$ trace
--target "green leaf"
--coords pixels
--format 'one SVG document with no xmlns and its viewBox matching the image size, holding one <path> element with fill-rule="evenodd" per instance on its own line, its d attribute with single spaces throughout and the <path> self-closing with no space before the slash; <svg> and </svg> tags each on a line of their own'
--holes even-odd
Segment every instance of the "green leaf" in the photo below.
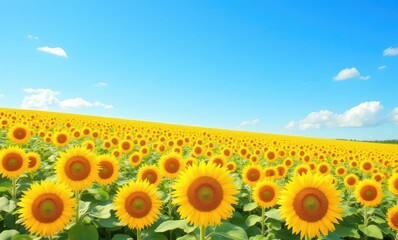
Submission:
<svg viewBox="0 0 398 240">
<path fill-rule="evenodd" d="M 85 214 L 88 210 L 90 205 L 90 202 L 88 202 L 80 201 L 79 204 L 79 216 L 81 216 Z"/>
<path fill-rule="evenodd" d="M 281 229 L 282 227 L 282 225 L 280 221 L 273 219 L 272 220 L 271 218 L 267 220 L 266 223 L 267 224 L 268 224 L 267 226 L 272 229 L 277 231 Z"/>
<path fill-rule="evenodd" d="M 365 234 L 366 235 L 370 237 L 372 237 L 378 239 L 383 239 L 383 236 L 380 228 L 375 225 L 370 225 L 365 228 L 364 225 L 358 225 L 359 230 Z"/>
<path fill-rule="evenodd" d="M 12 238 L 12 240 L 33 240 L 33 238 L 28 235 L 24 234 L 25 235 L 19 235 Z"/>
<path fill-rule="evenodd" d="M 91 209 L 90 216 L 98 218 L 106 219 L 112 216 L 111 215 L 110 211 L 114 208 L 114 206 L 111 202 L 110 204 L 104 205 L 105 206 L 99 205 L 95 206 L 92 210 Z"/>
<path fill-rule="evenodd" d="M 0 200 L 0 211 L 4 211 L 8 213 L 10 213 L 16 208 L 16 204 L 14 200 L 9 200 L 9 199 L 5 197 L 1 197 Z"/>
<path fill-rule="evenodd" d="M 97 230 L 94 226 L 90 225 L 91 226 L 85 226 L 81 224 L 75 224 L 74 226 L 69 229 L 69 231 L 68 236 L 69 240 L 83 240 L 81 239 L 88 240 L 98 240 L 99 236 Z"/>
<path fill-rule="evenodd" d="M 246 225 L 249 227 L 254 225 L 259 222 L 261 222 L 261 217 L 257 215 L 250 215 L 246 220 Z"/>
<path fill-rule="evenodd" d="M 110 218 L 104 219 L 99 219 L 99 225 L 101 225 L 103 227 L 108 228 L 112 228 L 121 226 L 125 225 L 123 223 L 119 222 L 118 218 L 116 218 L 116 217 L 112 215 Z"/>
<path fill-rule="evenodd" d="M 149 235 L 151 236 L 145 237 L 145 240 L 167 240 L 169 239 L 165 236 L 161 234 L 157 233 L 153 234 Z"/>
<path fill-rule="evenodd" d="M 193 235 L 185 235 L 183 236 L 176 239 L 178 240 L 197 240 L 197 238 Z"/>
<path fill-rule="evenodd" d="M 1 183 L 0 184 L 0 192 L 6 192 L 11 189 L 12 185 L 11 182 L 3 182 Z"/>
<path fill-rule="evenodd" d="M 342 217 L 350 216 L 356 213 L 357 209 L 348 205 L 344 205 L 343 208 Z"/>
<path fill-rule="evenodd" d="M 261 235 L 257 235 L 255 236 L 250 238 L 250 240 L 266 240 L 267 238 Z"/>
<path fill-rule="evenodd" d="M 111 239 L 114 240 L 132 240 L 134 239 L 129 236 L 130 235 L 121 234 L 117 234 Z"/>
<path fill-rule="evenodd" d="M 278 209 L 271 209 L 264 214 L 268 217 L 279 221 L 283 221 L 281 217 L 281 215 Z"/>
<path fill-rule="evenodd" d="M 356 238 L 360 238 L 360 236 L 357 230 L 354 228 L 342 226 L 341 224 L 337 224 L 339 225 L 335 225 L 335 231 L 333 233 L 337 235 L 338 237 L 343 238 L 349 237 Z"/>
<path fill-rule="evenodd" d="M 13 215 L 9 213 L 7 213 L 4 217 L 4 226 L 9 229 L 16 229 L 16 216 Z"/>
<path fill-rule="evenodd" d="M 177 228 L 183 229 L 187 227 L 187 224 L 185 220 L 169 220 L 160 224 L 155 230 L 155 232 L 165 232 L 171 230 L 173 230 Z"/>
<path fill-rule="evenodd" d="M 92 195 L 95 199 L 101 201 L 105 201 L 109 199 L 109 195 L 106 191 L 101 188 L 90 188 L 86 190 L 88 191 L 87 192 Z"/>
<path fill-rule="evenodd" d="M 248 239 L 248 237 L 246 233 L 242 228 L 227 222 L 223 222 L 221 225 L 216 228 L 216 230 L 215 234 L 222 236 L 228 239 L 237 240 L 235 239 L 243 240 Z"/>
<path fill-rule="evenodd" d="M 0 233 L 0 239 L 3 240 L 12 240 L 12 238 L 20 234 L 18 231 L 14 230 L 5 230 Z"/>
<path fill-rule="evenodd" d="M 254 202 L 250 202 L 252 203 L 248 203 L 244 205 L 243 210 L 246 211 L 251 211 L 257 208 L 259 206 Z"/>
</svg>

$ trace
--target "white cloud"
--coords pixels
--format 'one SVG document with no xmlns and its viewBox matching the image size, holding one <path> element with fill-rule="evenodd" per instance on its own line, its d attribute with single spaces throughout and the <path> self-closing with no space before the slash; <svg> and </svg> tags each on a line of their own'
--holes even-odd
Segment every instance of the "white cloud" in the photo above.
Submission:
<svg viewBox="0 0 398 240">
<path fill-rule="evenodd" d="M 380 102 L 376 101 L 372 101 L 370 102 L 364 102 L 348 110 L 341 114 L 335 113 L 328 110 L 322 110 L 318 112 L 313 112 L 307 115 L 304 119 L 297 121 L 291 121 L 284 127 L 287 129 L 298 129 L 305 130 L 309 129 L 332 128 L 357 127 L 371 126 L 379 124 L 381 122 L 380 118 L 380 114 L 383 109 L 383 107 Z"/>
<path fill-rule="evenodd" d="M 0 94 L 0 98 L 5 98 L 6 96 L 4 94 Z"/>
<path fill-rule="evenodd" d="M 109 109 L 113 109 L 113 105 L 105 104 L 100 102 L 96 102 L 95 101 L 94 106 L 104 107 L 102 108 Z"/>
<path fill-rule="evenodd" d="M 392 111 L 390 115 L 391 115 L 391 118 L 392 122 L 393 122 L 398 125 L 398 107 L 395 107 Z"/>
<path fill-rule="evenodd" d="M 336 81 L 340 81 L 349 79 L 354 78 L 358 78 L 362 80 L 367 80 L 371 77 L 369 76 L 365 76 L 361 75 L 359 71 L 354 67 L 350 68 L 346 68 L 342 70 L 334 77 L 332 78 Z"/>
<path fill-rule="evenodd" d="M 29 34 L 27 37 L 30 39 L 37 40 L 40 38 L 38 36 L 34 36 Z"/>
<path fill-rule="evenodd" d="M 80 97 L 65 99 L 62 100 L 57 97 L 61 94 L 59 92 L 48 89 L 36 89 L 28 88 L 23 90 L 30 95 L 24 97 L 22 102 L 21 107 L 25 109 L 31 109 L 50 110 L 51 107 L 59 107 L 63 109 L 73 109 L 82 108 L 97 107 L 101 107 L 107 109 L 112 109 L 113 107 L 112 105 L 106 104 L 100 102 L 96 102 L 92 103 Z"/>
<path fill-rule="evenodd" d="M 63 49 L 59 47 L 55 47 L 53 48 L 46 46 L 42 47 L 37 48 L 37 50 L 43 52 L 51 54 L 56 55 L 56 56 L 67 57 L 67 54 L 64 49 Z"/>
<path fill-rule="evenodd" d="M 105 87 L 109 85 L 105 82 L 99 82 L 94 85 L 97 87 Z"/>
<path fill-rule="evenodd" d="M 42 88 L 37 89 L 27 88 L 28 89 L 24 89 L 25 92 L 30 94 L 30 96 L 26 96 L 24 97 L 22 102 L 21 107 L 27 109 L 40 109 L 47 110 L 52 106 L 59 103 L 59 101 L 57 97 L 60 93 L 56 91 L 54 91 L 50 89 L 40 89 Z"/>
<path fill-rule="evenodd" d="M 239 127 L 243 128 L 244 127 L 253 126 L 257 125 L 260 121 L 260 120 L 256 118 L 256 119 L 248 121 L 242 121 L 239 125 Z"/>
<path fill-rule="evenodd" d="M 386 68 L 386 65 L 381 65 L 383 66 L 380 66 L 376 69 L 381 70 L 382 70 Z"/>
<path fill-rule="evenodd" d="M 79 97 L 74 98 L 66 99 L 62 101 L 61 100 L 59 104 L 61 108 L 68 109 L 82 108 L 87 107 L 92 107 L 93 105 L 93 104 Z"/>
<path fill-rule="evenodd" d="M 394 48 L 390 47 L 388 48 L 383 51 L 383 55 L 386 56 L 394 56 L 398 55 L 398 47 Z"/>
</svg>

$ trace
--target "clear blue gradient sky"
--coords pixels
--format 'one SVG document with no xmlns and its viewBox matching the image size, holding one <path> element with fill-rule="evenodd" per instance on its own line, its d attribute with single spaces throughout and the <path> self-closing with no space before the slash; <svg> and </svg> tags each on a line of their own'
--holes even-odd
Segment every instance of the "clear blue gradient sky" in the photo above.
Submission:
<svg viewBox="0 0 398 240">
<path fill-rule="evenodd" d="M 217 128 L 331 138 L 370 139 L 389 139 L 398 137 L 398 1 L 220 1 L 214 0 L 188 1 L 11 1 L 0 1 L 0 107 L 39 109 Z"/>
</svg>

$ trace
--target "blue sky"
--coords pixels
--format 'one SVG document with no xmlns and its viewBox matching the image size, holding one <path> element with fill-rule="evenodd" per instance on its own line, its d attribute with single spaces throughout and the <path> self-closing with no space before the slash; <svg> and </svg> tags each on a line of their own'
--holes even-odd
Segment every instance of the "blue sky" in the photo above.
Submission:
<svg viewBox="0 0 398 240">
<path fill-rule="evenodd" d="M 38 109 L 217 128 L 328 138 L 373 139 L 389 139 L 398 137 L 398 7 L 398 1 L 219 1 L 215 0 L 193 1 L 147 1 L 0 1 L 0 107 Z"/>
</svg>

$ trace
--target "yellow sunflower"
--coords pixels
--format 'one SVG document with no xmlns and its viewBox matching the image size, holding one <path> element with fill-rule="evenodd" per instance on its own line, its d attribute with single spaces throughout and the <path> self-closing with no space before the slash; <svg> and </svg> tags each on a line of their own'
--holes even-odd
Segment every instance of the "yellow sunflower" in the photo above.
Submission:
<svg viewBox="0 0 398 240">
<path fill-rule="evenodd" d="M 33 172 L 40 168 L 41 163 L 41 159 L 39 155 L 40 154 L 38 154 L 34 152 L 28 152 L 26 155 L 28 159 L 29 162 L 28 167 L 28 172 Z"/>
<path fill-rule="evenodd" d="M 344 184 L 347 188 L 352 189 L 354 189 L 359 180 L 359 179 L 357 175 L 352 173 L 352 174 L 347 175 L 344 179 Z"/>
<path fill-rule="evenodd" d="M 316 236 L 319 237 L 321 233 L 325 236 L 330 232 L 333 232 L 335 228 L 334 224 L 338 223 L 338 219 L 342 220 L 342 209 L 339 205 L 341 204 L 340 191 L 333 185 L 330 177 L 317 174 L 307 173 L 309 174 L 295 175 L 291 180 L 284 188 L 281 192 L 279 201 L 281 214 L 283 219 L 286 219 L 286 224 L 290 230 L 291 227 L 294 234 L 299 233 L 301 238 L 308 235 L 311 239 Z"/>
<path fill-rule="evenodd" d="M 387 213 L 387 220 L 388 224 L 393 230 L 398 231 L 398 206 L 394 206 L 389 209 Z"/>
<path fill-rule="evenodd" d="M 162 205 L 156 186 L 146 181 L 141 181 L 132 181 L 126 184 L 119 188 L 116 195 L 114 199 L 116 214 L 120 221 L 127 224 L 129 228 L 134 229 L 142 229 L 151 225 L 157 220 L 160 214 L 160 208 Z"/>
<path fill-rule="evenodd" d="M 329 175 L 331 168 L 329 164 L 324 162 L 322 163 L 321 163 L 318 165 L 317 170 L 320 174 L 325 175 Z"/>
<path fill-rule="evenodd" d="M 360 166 L 361 171 L 365 173 L 369 173 L 371 172 L 373 168 L 373 164 L 369 161 L 363 161 Z"/>
<path fill-rule="evenodd" d="M 257 185 L 256 184 L 256 183 L 262 180 L 264 176 L 263 170 L 261 166 L 257 164 L 251 164 L 253 165 L 248 165 L 243 169 L 242 174 L 242 178 L 245 183 L 251 186 Z"/>
<path fill-rule="evenodd" d="M 271 163 L 276 161 L 277 157 L 277 155 L 275 151 L 271 149 L 269 149 L 265 154 L 265 158 L 268 162 L 272 162 Z"/>
<path fill-rule="evenodd" d="M 94 141 L 91 140 L 88 140 L 84 141 L 81 145 L 81 146 L 90 151 L 93 152 L 95 151 L 95 145 Z"/>
<path fill-rule="evenodd" d="M 27 126 L 20 124 L 16 124 L 18 125 L 14 125 L 8 132 L 8 138 L 15 143 L 19 144 L 23 144 L 27 142 L 28 142 L 31 137 L 31 133 L 29 128 Z"/>
<path fill-rule="evenodd" d="M 129 160 L 130 164 L 134 167 L 138 166 L 142 161 L 142 155 L 138 152 L 131 154 L 129 158 Z"/>
<path fill-rule="evenodd" d="M 72 190 L 76 191 L 80 191 L 88 187 L 90 187 L 97 178 L 99 169 L 97 160 L 95 155 L 90 151 L 84 148 L 80 147 L 74 147 L 69 149 L 65 152 L 61 152 L 59 156 L 55 165 L 55 171 L 59 180 L 69 186 Z"/>
<path fill-rule="evenodd" d="M 177 176 L 181 171 L 181 170 L 185 169 L 185 163 L 186 162 L 182 161 L 182 158 L 180 154 L 172 153 L 168 153 L 170 154 L 163 155 L 160 160 L 159 163 L 160 168 L 162 175 L 168 178 L 176 178 Z"/>
<path fill-rule="evenodd" d="M 388 190 L 393 194 L 396 196 L 398 196 L 398 174 L 394 173 L 396 174 L 394 174 L 389 178 L 388 183 Z"/>
<path fill-rule="evenodd" d="M 383 195 L 382 188 L 381 184 L 380 183 L 370 179 L 365 179 L 358 183 L 358 184 L 355 188 L 355 196 L 358 202 L 367 207 L 372 207 L 376 206 L 381 203 Z"/>
<path fill-rule="evenodd" d="M 24 150 L 18 147 L 9 147 L 0 151 L 0 173 L 3 177 L 10 178 L 16 178 L 23 174 L 27 170 L 29 165 L 29 161 Z"/>
<path fill-rule="evenodd" d="M 226 165 L 226 167 L 231 173 L 235 172 L 236 168 L 237 168 L 236 163 L 231 161 L 232 162 L 228 162 Z"/>
<path fill-rule="evenodd" d="M 99 166 L 99 168 L 98 177 L 96 181 L 102 185 L 107 185 L 111 184 L 117 180 L 119 176 L 119 167 L 118 162 L 114 156 L 110 155 L 100 155 L 97 159 Z"/>
<path fill-rule="evenodd" d="M 253 197 L 256 203 L 260 206 L 264 208 L 267 208 L 274 207 L 277 203 L 279 195 L 279 186 L 274 182 L 267 179 L 266 179 L 257 183 L 253 191 Z"/>
<path fill-rule="evenodd" d="M 32 183 L 30 189 L 24 192 L 22 198 L 18 204 L 20 208 L 18 212 L 23 225 L 28 229 L 31 234 L 41 236 L 39 237 L 53 236 L 62 231 L 71 221 L 74 214 L 75 202 L 73 198 L 73 193 L 64 184 L 51 181 L 46 181 L 39 183 Z"/>
<path fill-rule="evenodd" d="M 57 133 L 56 132 L 54 139 L 53 138 L 54 143 L 57 147 L 61 147 L 66 146 L 69 142 L 69 138 L 70 140 L 69 134 L 66 132 L 62 131 Z"/>
<path fill-rule="evenodd" d="M 176 182 L 173 187 L 174 190 L 172 196 L 175 198 L 173 203 L 179 206 L 177 210 L 183 219 L 194 225 L 206 226 L 211 225 L 216 225 L 220 224 L 222 219 L 226 219 L 232 215 L 234 210 L 233 204 L 237 203 L 237 199 L 234 195 L 238 194 L 239 192 L 236 186 L 233 182 L 234 180 L 229 174 L 228 170 L 212 164 L 208 164 L 201 162 L 198 164 L 188 168 L 180 174 Z"/>
<path fill-rule="evenodd" d="M 158 166 L 156 165 L 145 165 L 141 167 L 140 168 L 137 174 L 137 179 L 139 180 L 146 181 L 157 186 L 161 183 L 162 179 L 162 176 Z"/>
<path fill-rule="evenodd" d="M 124 141 L 121 141 L 120 145 L 120 149 L 122 153 L 127 153 L 131 152 L 132 148 L 133 150 L 133 145 L 131 141 L 127 140 L 122 140 Z"/>
<path fill-rule="evenodd" d="M 218 165 L 221 167 L 224 167 L 226 163 L 226 160 L 224 156 L 222 155 L 217 155 L 213 157 L 210 160 L 211 163 Z"/>
</svg>

